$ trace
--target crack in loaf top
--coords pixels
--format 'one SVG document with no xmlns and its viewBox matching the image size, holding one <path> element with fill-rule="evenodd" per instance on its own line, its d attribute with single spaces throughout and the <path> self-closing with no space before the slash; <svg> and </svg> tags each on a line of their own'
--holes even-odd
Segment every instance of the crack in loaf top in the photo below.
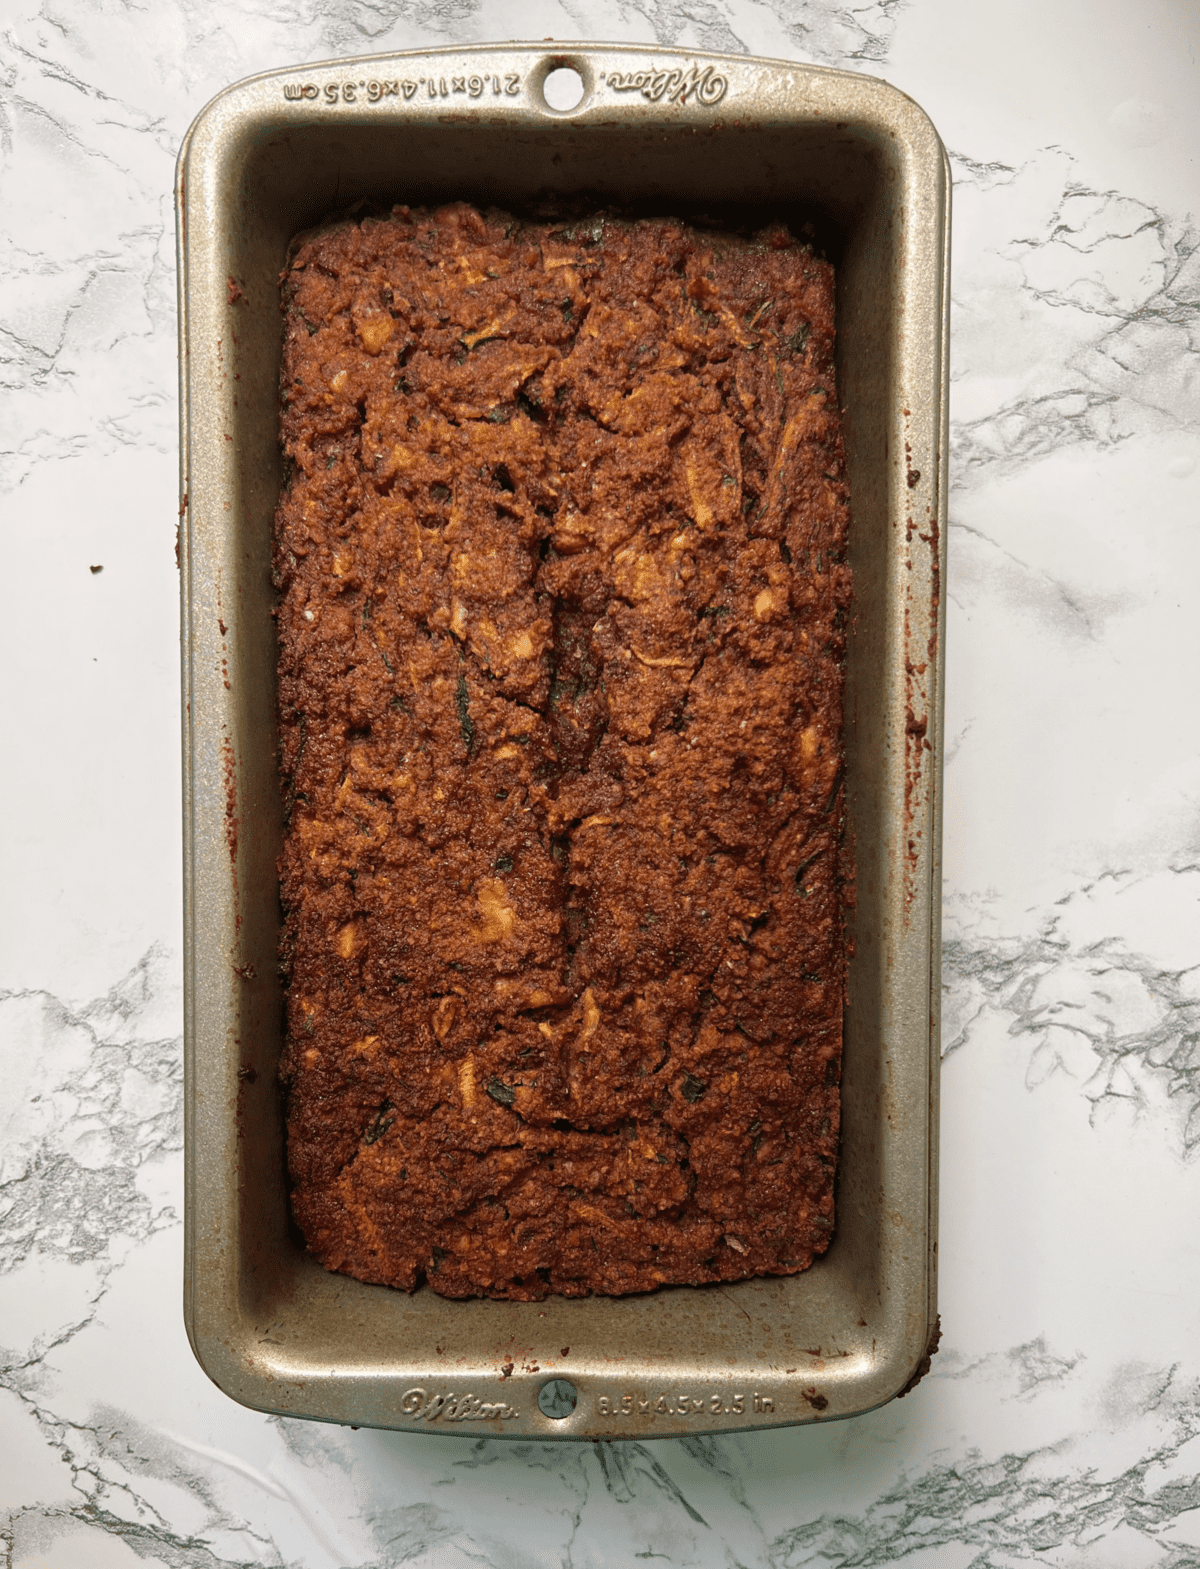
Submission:
<svg viewBox="0 0 1200 1569">
<path fill-rule="evenodd" d="M 833 371 L 833 273 L 780 228 L 746 241 L 664 220 L 530 223 L 457 205 L 337 224 L 299 239 L 284 281 L 283 444 L 292 469 L 277 517 L 281 732 L 288 829 L 280 867 L 290 985 L 285 1063 L 294 1210 L 313 1252 L 331 1268 L 410 1288 L 422 1279 L 447 1295 L 621 1292 L 803 1269 L 831 1236 L 844 968 L 840 745 L 847 508 Z"/>
</svg>

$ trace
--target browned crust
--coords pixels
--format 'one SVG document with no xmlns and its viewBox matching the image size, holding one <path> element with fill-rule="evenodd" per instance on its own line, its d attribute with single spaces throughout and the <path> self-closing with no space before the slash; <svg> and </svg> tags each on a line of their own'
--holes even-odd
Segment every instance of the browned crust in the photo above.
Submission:
<svg viewBox="0 0 1200 1569">
<path fill-rule="evenodd" d="M 285 278 L 282 440 L 293 471 L 276 515 L 281 745 L 289 824 L 280 866 L 290 987 L 284 1064 L 294 1211 L 313 1252 L 326 1266 L 369 1280 L 463 1296 L 617 1293 L 802 1270 L 831 1237 L 845 959 L 839 855 L 847 501 L 833 376 L 833 272 L 781 230 L 739 242 L 664 221 L 526 224 L 461 205 L 333 226 L 299 242 Z"/>
</svg>

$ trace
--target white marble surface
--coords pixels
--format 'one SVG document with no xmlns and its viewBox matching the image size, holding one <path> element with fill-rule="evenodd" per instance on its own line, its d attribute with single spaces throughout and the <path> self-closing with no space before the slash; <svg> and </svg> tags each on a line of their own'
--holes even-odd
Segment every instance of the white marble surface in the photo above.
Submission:
<svg viewBox="0 0 1200 1569">
<path fill-rule="evenodd" d="M 8 0 L 0 9 L 0 584 L 4 722 L 0 1081 L 0 1541 L 18 1569 L 242 1566 L 703 1566 L 946 1569 L 1177 1569 L 1200 1562 L 1200 754 L 1194 688 L 1200 654 L 1200 234 L 1196 229 L 1200 12 L 1191 0 L 1014 0 L 1000 8 L 953 0 L 200 0 Z M 172 168 L 181 134 L 207 98 L 237 76 L 290 61 L 470 39 L 610 37 L 791 56 L 884 74 L 927 108 L 952 151 L 957 184 L 947 772 L 941 1299 L 946 1338 L 931 1375 L 913 1397 L 846 1424 L 689 1441 L 561 1447 L 344 1430 L 256 1416 L 218 1394 L 193 1363 L 182 1331 L 175 389 Z"/>
</svg>

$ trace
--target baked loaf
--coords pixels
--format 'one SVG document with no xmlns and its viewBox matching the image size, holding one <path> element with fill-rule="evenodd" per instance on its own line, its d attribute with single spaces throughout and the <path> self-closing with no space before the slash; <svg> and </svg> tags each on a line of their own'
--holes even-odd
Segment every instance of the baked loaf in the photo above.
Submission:
<svg viewBox="0 0 1200 1569">
<path fill-rule="evenodd" d="M 746 239 L 662 221 L 525 222 L 456 205 L 334 225 L 299 238 L 283 280 L 282 440 L 291 471 L 277 512 L 279 702 L 288 830 L 280 863 L 288 992 L 285 1080 L 294 1215 L 319 1261 L 361 1279 L 463 1297 L 610 1294 L 803 1270 L 831 1239 L 845 964 L 841 752 L 847 505 L 834 378 L 832 269 L 780 228 Z"/>
</svg>

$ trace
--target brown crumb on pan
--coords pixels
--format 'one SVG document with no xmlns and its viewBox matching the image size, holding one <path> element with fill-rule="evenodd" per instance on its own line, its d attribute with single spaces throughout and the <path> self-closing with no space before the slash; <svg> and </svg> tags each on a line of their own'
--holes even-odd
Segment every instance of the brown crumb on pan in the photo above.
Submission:
<svg viewBox="0 0 1200 1569">
<path fill-rule="evenodd" d="M 913 1390 L 930 1371 L 932 1358 L 937 1352 L 942 1335 L 940 1314 L 935 1321 L 925 1352 L 909 1380 L 895 1398 L 902 1398 Z"/>
</svg>

